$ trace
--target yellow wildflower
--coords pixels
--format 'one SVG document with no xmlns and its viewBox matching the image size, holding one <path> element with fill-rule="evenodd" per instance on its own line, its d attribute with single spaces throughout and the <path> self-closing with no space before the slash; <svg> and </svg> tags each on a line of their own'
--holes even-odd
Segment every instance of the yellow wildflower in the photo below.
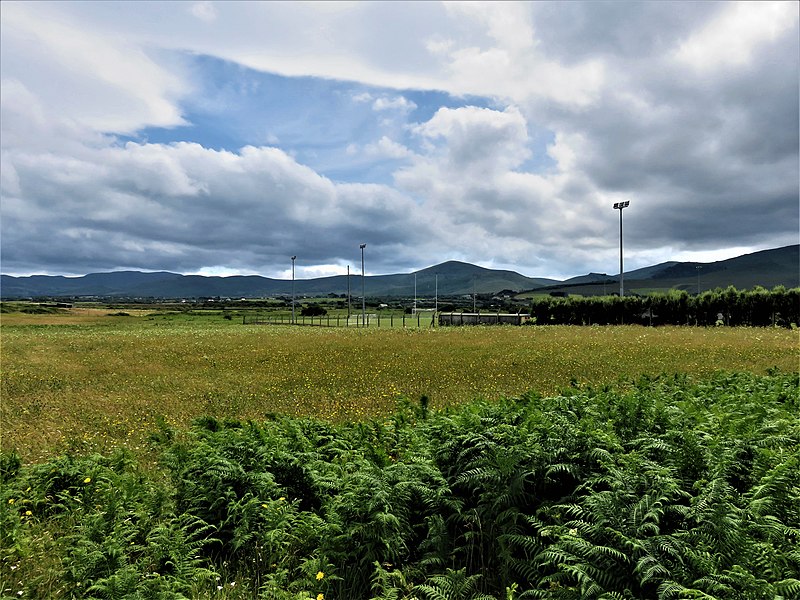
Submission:
<svg viewBox="0 0 800 600">
<path fill-rule="evenodd" d="M 90 482 L 92 481 L 91 477 L 86 477 L 83 481 L 84 484 L 92 483 Z"/>
<path fill-rule="evenodd" d="M 15 499 L 14 498 L 10 498 L 8 501 L 8 504 L 12 504 L 13 505 L 15 503 Z"/>
<path fill-rule="evenodd" d="M 324 600 L 324 595 L 323 593 L 319 593 L 316 598 L 316 600 Z"/>
<path fill-rule="evenodd" d="M 319 571 L 318 572 L 316 575 L 316 580 L 321 580 L 323 579 L 325 575 L 324 573 L 325 572 Z"/>
<path fill-rule="evenodd" d="M 28 516 L 32 516 L 32 511 L 29 510 L 25 512 L 25 515 Z"/>
</svg>

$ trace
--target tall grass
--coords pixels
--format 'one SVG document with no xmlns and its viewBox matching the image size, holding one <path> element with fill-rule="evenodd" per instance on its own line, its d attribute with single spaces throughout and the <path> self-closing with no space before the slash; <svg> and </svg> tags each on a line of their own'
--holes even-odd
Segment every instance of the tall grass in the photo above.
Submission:
<svg viewBox="0 0 800 600">
<path fill-rule="evenodd" d="M 532 391 L 551 395 L 574 381 L 604 384 L 621 377 L 680 372 L 700 376 L 719 369 L 761 372 L 775 366 L 787 371 L 797 370 L 799 356 L 797 332 L 776 329 L 600 327 L 498 327 L 389 330 L 369 330 L 260 326 L 248 327 L 229 321 L 199 318 L 93 317 L 84 324 L 71 318 L 66 325 L 11 325 L 5 318 L 2 328 L 2 448 L 17 448 L 25 461 L 38 461 L 59 449 L 104 452 L 121 445 L 137 451 L 162 415 L 168 424 L 183 427 L 200 415 L 259 419 L 269 414 L 312 415 L 339 422 L 390 413 L 400 397 L 429 396 L 432 407 L 445 407 L 478 397 L 493 399 Z"/>
<path fill-rule="evenodd" d="M 206 417 L 196 420 L 190 431 L 178 432 L 164 425 L 151 438 L 159 466 L 143 471 L 129 453 L 60 456 L 26 467 L 15 453 L 0 453 L 0 593 L 1 597 L 70 598 L 191 598 L 289 600 L 491 600 L 560 599 L 797 598 L 800 593 L 800 386 L 797 373 L 770 372 L 767 376 L 728 372 L 697 380 L 684 376 L 641 377 L 618 386 L 576 386 L 550 398 L 533 393 L 497 401 L 470 401 L 445 410 L 432 410 L 425 401 L 407 402 L 378 419 L 336 424 L 321 419 L 278 417 L 258 422 Z"/>
</svg>

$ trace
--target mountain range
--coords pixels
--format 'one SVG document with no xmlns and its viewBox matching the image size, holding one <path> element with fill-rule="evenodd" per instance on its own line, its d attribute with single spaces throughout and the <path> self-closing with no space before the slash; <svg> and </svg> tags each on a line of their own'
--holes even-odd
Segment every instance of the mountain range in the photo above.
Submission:
<svg viewBox="0 0 800 600">
<path fill-rule="evenodd" d="M 176 299 L 208 297 L 257 298 L 292 294 L 293 281 L 254 276 L 213 276 L 185 275 L 168 272 L 117 271 L 74 277 L 38 275 L 20 277 L 0 275 L 0 298 L 5 299 L 38 298 L 79 298 L 83 297 Z M 514 271 L 490 269 L 457 261 L 449 261 L 411 273 L 365 276 L 363 283 L 367 297 L 412 297 L 415 291 L 418 297 L 432 296 L 437 292 L 441 297 L 479 293 L 514 293 L 524 295 L 549 292 L 590 294 L 613 293 L 619 276 L 593 273 L 562 281 L 524 276 Z M 732 285 L 738 288 L 750 288 L 757 285 L 769 288 L 779 285 L 800 287 L 800 245 L 793 245 L 709 263 L 670 261 L 625 273 L 625 291 L 642 293 L 670 289 L 703 290 Z M 320 278 L 294 280 L 294 291 L 297 296 L 319 296 L 348 293 L 348 277 L 340 275 Z M 353 296 L 361 296 L 362 277 L 354 274 L 349 277 L 350 291 Z"/>
</svg>

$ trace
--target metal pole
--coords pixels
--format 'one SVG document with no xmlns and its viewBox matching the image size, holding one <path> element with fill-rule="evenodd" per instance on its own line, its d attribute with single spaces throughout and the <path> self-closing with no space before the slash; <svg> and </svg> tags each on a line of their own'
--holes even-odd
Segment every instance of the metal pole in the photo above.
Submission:
<svg viewBox="0 0 800 600">
<path fill-rule="evenodd" d="M 435 274 L 435 312 L 434 314 L 438 313 L 438 274 L 439 273 Z"/>
<path fill-rule="evenodd" d="M 365 303 L 365 279 L 364 256 L 364 250 L 366 246 L 366 242 L 360 245 L 361 253 L 361 263 L 362 295 L 362 326 L 364 326 L 366 322 Z"/>
<path fill-rule="evenodd" d="M 618 209 L 620 214 L 620 291 L 619 293 L 620 297 L 624 297 L 624 278 L 623 255 L 623 220 L 622 213 L 623 209 L 629 206 L 630 201 L 614 203 L 613 208 Z"/>
<path fill-rule="evenodd" d="M 295 324 L 295 264 L 296 256 L 291 256 L 292 266 L 292 323 Z"/>
<path fill-rule="evenodd" d="M 622 207 L 619 208 L 620 228 L 620 290 L 619 294 L 622 298 L 624 295 L 624 281 L 623 258 L 623 219 L 622 215 L 623 211 Z"/>
<path fill-rule="evenodd" d="M 349 325 L 350 318 L 351 314 L 351 294 L 350 283 L 351 285 L 350 276 L 350 264 L 347 267 L 347 306 L 348 310 L 347 315 L 347 324 Z"/>
</svg>

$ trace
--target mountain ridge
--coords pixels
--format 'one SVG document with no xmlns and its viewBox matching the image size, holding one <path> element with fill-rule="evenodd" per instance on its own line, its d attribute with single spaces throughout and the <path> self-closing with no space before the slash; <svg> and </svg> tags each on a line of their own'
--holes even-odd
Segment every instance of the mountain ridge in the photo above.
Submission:
<svg viewBox="0 0 800 600">
<path fill-rule="evenodd" d="M 104 273 L 91 273 L 76 277 L 37 275 L 17 277 L 3 274 L 0 278 L 0 297 L 7 299 L 59 297 L 157 298 L 162 299 L 213 297 L 261 297 L 291 294 L 293 286 L 296 295 L 309 296 L 348 293 L 347 274 L 307 279 L 285 280 L 254 275 L 216 276 L 184 275 L 167 271 L 152 272 L 125 270 Z M 568 290 L 577 293 L 577 287 L 597 290 L 618 281 L 618 275 L 591 273 L 562 281 L 525 276 L 515 271 L 492 269 L 459 261 L 448 261 L 408 273 L 365 276 L 363 282 L 367 297 L 410 297 L 416 291 L 419 296 L 495 293 L 506 290 L 531 293 Z M 800 285 L 800 244 L 742 255 L 730 259 L 706 263 L 669 261 L 625 273 L 626 289 L 635 292 L 637 288 L 672 288 L 685 289 L 734 286 L 743 288 L 758 285 L 795 287 Z M 360 296 L 362 282 L 360 274 L 351 274 L 350 291 L 353 296 Z"/>
</svg>

